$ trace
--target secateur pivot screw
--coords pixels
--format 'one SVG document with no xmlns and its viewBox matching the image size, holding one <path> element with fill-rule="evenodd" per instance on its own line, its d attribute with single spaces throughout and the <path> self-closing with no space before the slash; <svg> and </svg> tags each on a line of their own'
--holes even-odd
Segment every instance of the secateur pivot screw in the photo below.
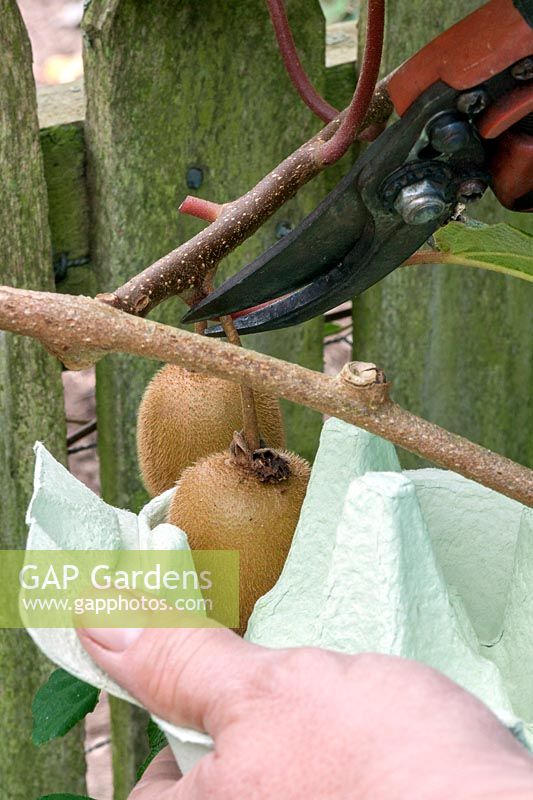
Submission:
<svg viewBox="0 0 533 800">
<path fill-rule="evenodd" d="M 486 91 L 482 89 L 476 89 L 462 93 L 457 100 L 457 108 L 461 113 L 468 114 L 476 114 L 481 112 L 488 105 L 488 96 Z"/>
<path fill-rule="evenodd" d="M 483 180 L 479 178 L 470 178 L 461 182 L 458 188 L 458 200 L 462 202 L 476 202 L 482 197 L 487 187 L 487 183 Z"/>
<path fill-rule="evenodd" d="M 529 56 L 517 62 L 511 69 L 511 73 L 514 78 L 519 81 L 527 81 L 533 79 L 533 57 Z"/>
<path fill-rule="evenodd" d="M 454 153 L 464 148 L 468 143 L 470 139 L 470 127 L 467 121 L 460 119 L 453 115 L 447 114 L 436 120 L 431 126 L 429 133 L 430 142 L 434 149 L 441 153 Z"/>
<path fill-rule="evenodd" d="M 401 216 L 406 224 L 417 225 L 429 222 L 441 216 L 447 205 L 444 194 L 440 186 L 428 180 L 422 180 L 405 187 L 400 191 L 394 203 L 394 207 Z"/>
</svg>

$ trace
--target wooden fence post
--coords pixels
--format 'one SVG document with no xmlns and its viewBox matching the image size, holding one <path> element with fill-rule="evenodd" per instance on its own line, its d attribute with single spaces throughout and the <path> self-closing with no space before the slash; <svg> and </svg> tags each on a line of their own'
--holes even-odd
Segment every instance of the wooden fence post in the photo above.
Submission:
<svg viewBox="0 0 533 800">
<path fill-rule="evenodd" d="M 0 43 L 2 55 L 0 62 L 0 183 L 3 192 L 0 207 L 0 229 L 2 233 L 2 282 L 13 286 L 53 290 L 53 281 L 46 198 L 32 74 L 30 45 L 15 0 L 0 0 Z M 27 533 L 25 512 L 33 486 L 33 443 L 40 438 L 61 461 L 66 459 L 66 432 L 60 364 L 32 340 L 3 333 L 0 337 L 0 484 L 2 488 L 0 546 L 6 549 L 24 548 Z M 0 630 L 0 718 L 3 722 L 0 748 L 0 782 L 2 797 L 11 800 L 33 800 L 42 794 L 63 791 L 85 793 L 85 763 L 83 751 L 83 730 L 81 726 L 64 738 L 38 749 L 31 742 L 31 702 L 36 689 L 45 681 L 51 669 L 50 663 L 40 654 L 24 631 Z"/>
<path fill-rule="evenodd" d="M 112 289 L 199 230 L 204 223 L 178 214 L 178 205 L 188 193 L 223 202 L 243 193 L 321 125 L 303 105 L 286 77 L 264 3 L 170 0 L 91 0 L 83 21 L 87 106 L 86 129 L 91 217 L 91 257 L 103 290 Z M 106 501 L 136 511 L 147 499 L 139 477 L 135 444 L 135 421 L 141 394 L 157 365 L 124 356 L 111 356 L 97 366 L 97 395 L 102 493 Z M 234 271 L 280 235 L 285 225 L 295 225 L 326 193 L 324 178 L 316 179 L 223 265 L 222 274 Z M 324 21 L 317 1 L 289 0 L 288 8 L 303 59 L 319 88 L 325 85 L 324 48 Z M 246 344 L 315 368 L 323 366 L 322 319 L 318 319 L 290 332 L 256 336 Z M 321 425 L 320 414 L 287 403 L 285 409 L 289 445 L 308 457 L 314 454 Z M 157 311 L 157 319 L 176 325 L 186 308 L 176 299 Z M 124 797 L 129 777 L 117 776 L 115 798 Z M 114 713 L 126 718 L 130 712 L 114 704 Z M 124 752 L 116 757 L 117 766 L 125 761 Z"/>
<path fill-rule="evenodd" d="M 84 131 L 85 99 L 82 79 L 69 84 L 38 87 L 37 95 L 40 135 L 48 202 L 48 213 L 56 287 L 57 292 L 94 296 L 98 290 L 95 274 L 90 265 L 89 218 L 86 178 L 86 160 Z"/>
<path fill-rule="evenodd" d="M 178 205 L 188 192 L 224 202 L 246 190 L 282 157 L 320 126 L 289 85 L 275 43 L 267 13 L 262 3 L 179 2 L 163 0 L 148 5 L 137 0 L 92 0 L 85 17 L 85 56 L 88 105 L 86 125 L 92 217 L 91 252 L 103 289 L 113 288 L 202 227 L 204 223 L 178 215 Z M 140 395 L 156 365 L 108 358 L 99 371 L 98 391 L 103 488 L 106 499 L 135 508 L 145 501 L 136 466 L 134 422 Z M 224 271 L 234 270 L 276 238 L 279 223 L 294 224 L 324 196 L 324 184 L 319 177 L 224 264 Z M 288 11 L 297 22 L 298 40 L 305 61 L 318 85 L 324 82 L 324 27 L 318 3 L 291 0 Z M 322 363 L 322 331 L 320 319 L 294 331 L 257 337 L 252 345 L 315 367 Z M 320 419 L 302 409 L 289 409 L 289 443 L 309 455 L 315 448 Z M 180 301 L 170 301 L 157 317 L 176 325 L 185 309 Z"/>
<path fill-rule="evenodd" d="M 533 422 L 533 324 L 531 288 L 520 280 L 472 269 L 444 266 L 421 266 L 399 269 L 354 302 L 354 351 L 356 359 L 376 361 L 393 381 L 395 399 L 413 412 L 528 466 L 533 466 L 533 438 L 529 435 Z M 389 4 L 383 71 L 387 73 L 440 32 L 482 4 L 481 0 L 397 0 Z M 487 221 L 503 220 L 533 232 L 533 215 L 507 213 L 492 199 L 488 198 L 469 210 L 470 215 Z M 413 467 L 421 464 L 415 457 L 405 454 L 403 464 Z"/>
</svg>

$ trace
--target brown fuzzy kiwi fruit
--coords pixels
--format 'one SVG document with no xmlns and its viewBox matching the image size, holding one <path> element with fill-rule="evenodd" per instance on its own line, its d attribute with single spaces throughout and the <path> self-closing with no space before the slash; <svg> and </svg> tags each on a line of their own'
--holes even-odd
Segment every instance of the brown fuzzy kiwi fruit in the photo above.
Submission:
<svg viewBox="0 0 533 800">
<path fill-rule="evenodd" d="M 256 464 L 251 467 L 242 466 L 229 451 L 210 455 L 184 471 L 178 483 L 169 510 L 168 521 L 186 531 L 191 550 L 210 549 L 223 549 L 238 550 L 240 554 L 240 635 L 244 633 L 256 600 L 272 588 L 280 574 L 286 558 L 300 513 L 310 474 L 309 464 L 298 455 L 285 451 L 275 452 L 266 449 L 253 452 Z M 267 453 L 267 457 L 284 463 L 281 479 L 269 476 L 272 464 L 261 464 L 262 453 Z M 279 464 L 274 463 L 274 472 L 279 472 Z"/>
<path fill-rule="evenodd" d="M 240 389 L 238 384 L 202 373 L 197 373 L 175 365 L 166 365 L 154 377 L 146 389 L 139 409 L 137 429 L 137 445 L 139 462 L 144 484 L 151 495 L 156 496 L 175 485 L 183 470 L 208 454 L 223 450 L 229 446 L 234 432 L 243 428 Z M 254 392 L 256 410 L 261 436 L 270 447 L 284 447 L 284 434 L 280 408 L 276 398 L 267 394 Z"/>
</svg>

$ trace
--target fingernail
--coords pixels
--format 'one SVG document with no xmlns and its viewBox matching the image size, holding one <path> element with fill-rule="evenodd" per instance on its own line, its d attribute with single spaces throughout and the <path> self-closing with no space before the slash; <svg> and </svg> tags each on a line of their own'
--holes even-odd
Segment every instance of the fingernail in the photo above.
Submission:
<svg viewBox="0 0 533 800">
<path fill-rule="evenodd" d="M 97 644 L 111 651 L 120 652 L 125 650 L 136 642 L 144 630 L 141 628 L 128 628 L 124 629 L 118 628 L 83 628 L 78 631 Z"/>
</svg>

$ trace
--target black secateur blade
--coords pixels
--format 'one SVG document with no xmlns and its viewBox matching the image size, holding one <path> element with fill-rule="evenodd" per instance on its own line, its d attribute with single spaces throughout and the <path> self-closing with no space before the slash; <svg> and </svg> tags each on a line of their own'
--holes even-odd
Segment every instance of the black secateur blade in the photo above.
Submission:
<svg viewBox="0 0 533 800">
<path fill-rule="evenodd" d="M 433 232 L 448 221 L 461 195 L 461 184 L 470 179 L 488 178 L 483 172 L 485 152 L 470 119 L 461 115 L 471 130 L 468 140 L 458 152 L 446 154 L 435 151 L 429 143 L 427 131 L 430 123 L 447 113 L 461 117 L 456 110 L 457 91 L 441 83 L 436 83 L 423 93 L 398 122 L 389 127 L 368 149 L 336 187 L 300 225 L 190 310 L 184 318 L 185 322 L 212 319 L 277 299 L 267 305 L 235 318 L 235 326 L 240 333 L 250 333 L 286 327 L 308 320 L 361 293 L 399 266 L 428 239 Z M 403 187 L 427 179 L 440 189 L 445 206 L 436 218 L 421 224 L 407 224 L 394 207 L 395 199 Z M 210 335 L 223 335 L 220 326 L 207 329 Z"/>
</svg>

